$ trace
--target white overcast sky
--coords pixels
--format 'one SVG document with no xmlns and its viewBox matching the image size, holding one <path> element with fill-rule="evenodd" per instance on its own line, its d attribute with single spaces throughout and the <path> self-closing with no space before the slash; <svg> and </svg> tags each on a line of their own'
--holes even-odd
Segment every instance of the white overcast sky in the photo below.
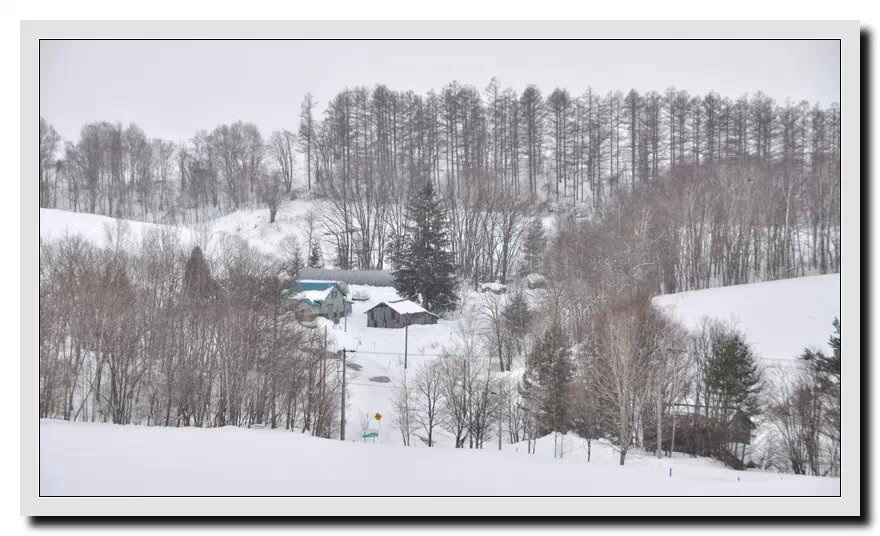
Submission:
<svg viewBox="0 0 880 536">
<path fill-rule="evenodd" d="M 179 141 L 189 139 L 198 129 L 211 129 L 220 124 L 242 120 L 256 123 L 265 136 L 277 128 L 296 129 L 300 104 L 305 93 L 312 92 L 322 109 L 340 88 L 383 83 L 392 88 L 426 93 L 454 80 L 484 89 L 493 75 L 505 86 L 521 91 L 528 83 L 536 84 L 547 94 L 559 85 L 578 95 L 589 86 L 603 94 L 610 90 L 662 91 L 672 86 L 700 95 L 712 90 L 730 98 L 761 91 L 778 100 L 805 100 L 825 106 L 839 100 L 839 42 L 831 41 L 108 41 L 42 41 L 40 48 L 40 112 L 67 141 L 75 139 L 83 123 L 100 120 L 138 123 L 148 135 Z"/>
</svg>

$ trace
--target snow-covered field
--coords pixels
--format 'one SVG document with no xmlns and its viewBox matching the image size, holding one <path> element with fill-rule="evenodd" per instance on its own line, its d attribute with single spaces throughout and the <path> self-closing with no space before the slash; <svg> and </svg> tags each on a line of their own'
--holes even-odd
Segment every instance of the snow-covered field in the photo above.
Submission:
<svg viewBox="0 0 880 536">
<path fill-rule="evenodd" d="M 42 421 L 40 425 L 40 495 L 63 495 L 503 495 L 839 495 L 840 479 L 757 472 L 736 472 L 708 459 L 677 458 L 659 460 L 637 453 L 622 467 L 616 464 L 616 454 L 610 447 L 593 444 L 592 461 L 588 464 L 582 442 L 570 436 L 564 459 L 553 459 L 553 437 L 542 438 L 534 455 L 526 454 L 524 445 L 506 446 L 504 451 L 436 448 L 431 449 L 326 440 L 289 432 L 232 428 L 201 429 L 130 426 Z"/>
<path fill-rule="evenodd" d="M 833 330 L 831 321 L 840 315 L 840 274 L 831 274 L 693 291 L 654 297 L 654 303 L 667 309 L 690 329 L 696 328 L 704 316 L 734 322 L 746 335 L 757 355 L 764 360 L 789 360 L 798 358 L 806 347 L 815 347 L 829 352 L 828 341 Z"/>
</svg>

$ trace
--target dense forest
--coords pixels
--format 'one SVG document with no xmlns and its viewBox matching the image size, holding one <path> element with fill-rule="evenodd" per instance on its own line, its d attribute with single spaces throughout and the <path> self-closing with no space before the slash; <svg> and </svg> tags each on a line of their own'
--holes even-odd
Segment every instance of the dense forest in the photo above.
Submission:
<svg viewBox="0 0 880 536">
<path fill-rule="evenodd" d="M 644 276 L 658 293 L 840 270 L 840 111 L 836 103 L 825 109 L 805 102 L 780 104 L 760 93 L 736 99 L 716 95 L 692 96 L 683 90 L 597 94 L 589 89 L 578 96 L 559 88 L 546 97 L 533 85 L 518 93 L 493 79 L 484 91 L 454 82 L 425 96 L 382 87 L 345 89 L 328 102 L 322 115 L 310 94 L 302 101 L 299 126 L 263 137 L 255 125 L 241 122 L 196 132 L 190 140 L 175 142 L 150 138 L 137 126 L 98 122 L 83 126 L 78 140 L 63 143 L 50 125 L 40 120 L 40 205 L 135 219 L 185 221 L 187 213 L 203 207 L 223 212 L 258 203 L 268 205 L 274 217 L 278 204 L 301 184 L 328 202 L 321 217 L 323 234 L 339 268 L 386 269 L 397 237 L 402 233 L 406 201 L 411 190 L 430 180 L 444 199 L 449 215 L 451 244 L 461 275 L 476 282 L 510 279 L 529 218 L 548 213 L 566 214 L 574 225 L 617 227 L 616 233 L 634 233 L 619 227 L 620 212 L 637 219 L 640 243 L 630 247 L 644 250 Z"/>
</svg>

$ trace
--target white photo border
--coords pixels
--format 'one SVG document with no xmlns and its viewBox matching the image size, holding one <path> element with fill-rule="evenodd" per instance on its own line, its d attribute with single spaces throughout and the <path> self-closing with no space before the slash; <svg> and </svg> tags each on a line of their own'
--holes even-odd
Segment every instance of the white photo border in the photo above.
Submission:
<svg viewBox="0 0 880 536">
<path fill-rule="evenodd" d="M 862 477 L 860 451 L 861 399 L 860 192 L 860 29 L 858 21 L 810 22 L 778 21 L 455 21 L 69 21 L 21 21 L 21 35 L 21 507 L 22 516 L 65 515 L 215 515 L 372 516 L 405 511 L 408 515 L 455 516 L 483 515 L 684 516 L 836 516 L 860 516 Z M 842 394 L 843 423 L 841 497 L 323 497 L 39 497 L 38 358 L 38 274 L 39 216 L 37 196 L 39 92 L 39 39 L 641 39 L 840 39 L 842 148 L 841 169 L 842 250 L 847 254 L 841 268 L 841 320 L 847 331 L 842 374 L 847 385 Z"/>
</svg>

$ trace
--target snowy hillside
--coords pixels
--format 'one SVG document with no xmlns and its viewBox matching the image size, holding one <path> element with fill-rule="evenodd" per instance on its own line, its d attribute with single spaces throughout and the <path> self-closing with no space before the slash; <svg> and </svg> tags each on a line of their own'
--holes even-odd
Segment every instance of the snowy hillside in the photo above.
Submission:
<svg viewBox="0 0 880 536">
<path fill-rule="evenodd" d="M 358 440 L 347 443 L 280 431 L 252 430 L 227 427 L 211 429 L 151 427 L 42 421 L 40 425 L 40 494 L 46 495 L 514 495 L 839 495 L 840 479 L 734 471 L 708 459 L 678 458 L 659 460 L 646 456 L 634 457 L 623 467 L 617 465 L 615 453 L 607 446 L 593 445 L 591 462 L 586 463 L 585 448 L 579 441 L 569 437 L 564 459 L 553 459 L 553 438 L 540 440 L 535 455 L 528 455 L 523 448 L 505 446 L 505 450 L 423 449 L 376 445 Z"/>
<path fill-rule="evenodd" d="M 726 321 L 733 321 L 745 334 L 759 357 L 766 360 L 786 360 L 798 358 L 805 347 L 815 347 L 828 351 L 827 343 L 832 330 L 832 320 L 840 315 L 840 274 L 824 275 L 717 288 L 665 295 L 654 298 L 654 303 L 667 309 L 688 328 L 696 328 L 704 316 Z"/>
<path fill-rule="evenodd" d="M 264 207 L 242 209 L 221 217 L 199 224 L 193 225 L 192 228 L 215 236 L 232 235 L 245 239 L 251 246 L 265 253 L 276 255 L 279 243 L 286 237 L 290 235 L 296 236 L 301 246 L 307 245 L 303 221 L 304 216 L 311 210 L 317 212 L 321 210 L 321 202 L 316 200 L 294 200 L 282 202 L 274 222 L 270 224 L 268 210 Z"/>
<path fill-rule="evenodd" d="M 107 234 L 108 230 L 112 231 L 121 223 L 127 227 L 132 239 L 138 241 L 145 234 L 151 231 L 169 231 L 178 233 L 182 242 L 187 243 L 196 241 L 198 234 L 194 231 L 180 227 L 155 224 L 129 220 L 122 220 L 100 215 L 62 210 L 41 208 L 39 213 L 40 223 L 40 237 L 43 241 L 60 239 L 67 235 L 80 235 L 85 239 L 99 246 L 106 245 Z"/>
<path fill-rule="evenodd" d="M 297 200 L 282 203 L 274 223 L 268 223 L 269 215 L 266 207 L 239 210 L 224 216 L 196 224 L 185 226 L 162 225 L 131 220 L 124 220 L 93 214 L 54 209 L 40 209 L 40 236 L 42 240 L 58 239 L 68 234 L 78 234 L 99 246 L 105 245 L 107 229 L 115 228 L 119 222 L 124 222 L 136 242 L 150 230 L 164 230 L 178 233 L 183 244 L 195 243 L 212 244 L 226 236 L 234 236 L 244 239 L 253 247 L 264 253 L 276 255 L 281 240 L 290 235 L 296 236 L 302 246 L 307 243 L 302 218 L 311 210 L 316 208 L 321 202 Z"/>
</svg>

